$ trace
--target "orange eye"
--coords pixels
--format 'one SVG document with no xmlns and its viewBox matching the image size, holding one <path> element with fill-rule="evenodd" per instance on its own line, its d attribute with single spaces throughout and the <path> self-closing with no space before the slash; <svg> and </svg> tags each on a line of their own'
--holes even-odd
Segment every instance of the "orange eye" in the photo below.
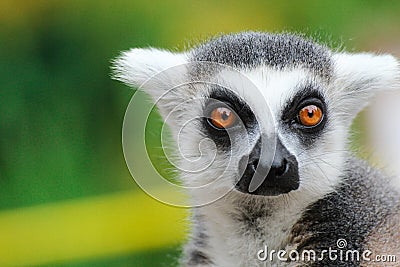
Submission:
<svg viewBox="0 0 400 267">
<path fill-rule="evenodd" d="M 210 120 L 213 126 L 220 129 L 226 129 L 232 126 L 233 126 L 237 119 L 237 118 L 233 111 L 228 108 L 224 107 L 218 107 L 213 109 L 210 116 Z"/>
<path fill-rule="evenodd" d="M 301 109 L 299 113 L 299 118 L 300 122 L 302 125 L 310 127 L 318 125 L 321 121 L 323 116 L 323 113 L 321 109 L 315 105 L 308 105 Z"/>
</svg>

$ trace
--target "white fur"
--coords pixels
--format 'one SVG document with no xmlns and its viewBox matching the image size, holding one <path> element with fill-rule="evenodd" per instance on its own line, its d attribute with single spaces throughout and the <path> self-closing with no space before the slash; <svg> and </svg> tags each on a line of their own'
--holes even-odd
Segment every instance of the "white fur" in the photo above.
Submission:
<svg viewBox="0 0 400 267">
<path fill-rule="evenodd" d="M 270 202 L 270 205 L 276 205 L 274 208 L 274 214 L 266 221 L 261 219 L 255 223 L 265 230 L 258 232 L 259 236 L 255 236 L 250 232 L 245 232 L 239 228 L 236 220 L 232 219 L 232 214 L 235 210 L 234 202 L 233 198 L 242 197 L 243 201 L 247 201 L 245 196 L 231 195 L 203 208 L 197 212 L 205 217 L 204 221 L 210 245 L 204 251 L 209 255 L 211 255 L 214 262 L 214 266 L 259 266 L 271 266 L 269 261 L 264 263 L 257 259 L 257 252 L 265 246 L 268 246 L 269 250 L 291 249 L 286 244 L 288 236 L 293 225 L 300 217 L 305 205 L 300 199 L 297 203 L 299 205 L 286 206 L 283 199 L 277 198 Z M 277 266 L 284 266 L 282 262 Z M 277 264 L 276 261 L 271 264 Z"/>
<path fill-rule="evenodd" d="M 386 55 L 377 55 L 369 53 L 349 54 L 351 53 L 338 53 L 332 55 L 335 62 L 336 77 L 340 79 L 348 85 L 357 83 L 363 81 L 374 80 L 374 86 L 378 86 L 381 85 L 393 87 L 393 83 L 397 78 L 397 83 L 399 80 L 399 62 L 393 56 L 385 54 Z"/>
<path fill-rule="evenodd" d="M 343 115 L 348 115 L 348 119 L 349 123 L 370 102 L 371 98 L 380 92 L 397 89 L 400 81 L 400 66 L 398 61 L 391 55 L 376 55 L 369 53 L 352 54 L 346 53 L 333 54 L 333 59 L 335 63 L 335 82 L 332 87 L 332 93 L 337 96 L 335 101 L 343 106 Z"/>
<path fill-rule="evenodd" d="M 169 68 L 180 65 L 185 64 L 187 61 L 186 55 L 182 53 L 173 53 L 169 51 L 152 48 L 141 49 L 139 48 L 135 48 L 128 51 L 123 52 L 114 62 L 113 68 L 114 72 L 114 78 L 119 80 L 131 86 L 138 87 L 142 86 L 149 78 L 164 71 Z"/>
<path fill-rule="evenodd" d="M 389 92 L 379 95 L 370 108 L 367 113 L 368 123 L 367 127 L 369 135 L 368 136 L 372 145 L 372 149 L 377 159 L 383 161 L 381 163 L 393 178 L 392 182 L 400 191 L 400 109 L 400 90 L 396 92 Z"/>
</svg>

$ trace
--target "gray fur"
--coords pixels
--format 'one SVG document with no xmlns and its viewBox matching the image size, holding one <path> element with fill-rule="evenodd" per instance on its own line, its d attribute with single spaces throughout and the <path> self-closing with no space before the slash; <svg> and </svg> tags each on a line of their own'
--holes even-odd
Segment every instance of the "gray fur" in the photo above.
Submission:
<svg viewBox="0 0 400 267">
<path fill-rule="evenodd" d="M 337 240 L 343 238 L 349 243 L 346 249 L 356 250 L 361 251 L 369 248 L 365 247 L 366 239 L 375 228 L 377 227 L 389 216 L 400 212 L 400 194 L 389 187 L 389 178 L 385 177 L 380 171 L 372 168 L 364 162 L 355 158 L 351 158 L 347 160 L 342 183 L 335 192 L 319 200 L 308 207 L 301 218 L 292 229 L 292 234 L 290 242 L 297 239 L 302 240 L 300 244 L 296 244 L 297 250 L 311 249 L 320 251 L 329 247 L 335 248 Z M 311 266 L 359 266 L 360 262 L 354 261 L 338 261 L 330 262 L 327 258 L 323 261 L 317 262 Z M 308 238 L 297 238 L 304 236 Z"/>
<path fill-rule="evenodd" d="M 189 253 L 188 252 L 188 256 L 186 264 L 189 266 L 202 266 L 206 265 L 208 266 L 213 264 L 213 263 L 209 257 L 205 253 L 200 250 L 194 250 Z"/>
<path fill-rule="evenodd" d="M 219 63 L 241 68 L 252 68 L 262 64 L 281 69 L 288 67 L 292 67 L 301 66 L 309 69 L 318 75 L 327 79 L 332 76 L 332 62 L 329 51 L 326 47 L 313 42 L 297 35 L 287 33 L 277 34 L 273 34 L 257 32 L 242 32 L 244 33 L 224 35 L 199 46 L 191 51 L 191 60 L 196 61 L 207 61 Z"/>
</svg>

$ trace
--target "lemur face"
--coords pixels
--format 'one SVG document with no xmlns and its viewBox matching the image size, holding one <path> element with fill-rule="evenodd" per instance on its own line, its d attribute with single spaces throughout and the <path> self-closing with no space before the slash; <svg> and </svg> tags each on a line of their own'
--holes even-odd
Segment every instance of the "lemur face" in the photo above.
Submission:
<svg viewBox="0 0 400 267">
<path fill-rule="evenodd" d="M 314 75 L 303 67 L 279 70 L 266 66 L 259 66 L 253 69 L 244 69 L 220 68 L 205 77 L 201 77 L 202 82 L 176 88 L 183 97 L 185 92 L 190 92 L 186 99 L 177 105 L 177 109 L 171 111 L 167 123 L 174 120 L 176 137 L 182 155 L 187 158 L 193 158 L 197 160 L 181 160 L 183 170 L 202 170 L 195 173 L 183 174 L 184 180 L 190 186 L 201 186 L 211 183 L 215 183 L 215 187 L 232 187 L 234 192 L 245 194 L 265 196 L 275 196 L 297 191 L 303 194 L 326 193 L 337 183 L 338 171 L 342 163 L 347 129 L 349 125 L 346 120 L 334 117 L 334 106 L 330 101 L 328 81 Z"/>
<path fill-rule="evenodd" d="M 184 184 L 192 188 L 213 184 L 204 194 L 219 194 L 229 188 L 232 193 L 268 197 L 284 195 L 317 197 L 332 191 L 339 182 L 346 148 L 348 131 L 353 118 L 367 103 L 369 98 L 381 89 L 387 89 L 396 83 L 399 76 L 398 63 L 393 57 L 364 54 L 335 53 L 322 46 L 294 35 L 285 34 L 243 33 L 234 35 L 222 36 L 185 53 L 178 54 L 152 49 L 134 49 L 124 53 L 115 62 L 114 70 L 116 78 L 146 91 L 152 96 L 165 120 L 170 127 L 177 145 Z"/>
<path fill-rule="evenodd" d="M 239 70 L 240 74 L 248 78 L 248 82 L 239 79 L 233 83 L 236 75 L 231 75 L 226 71 L 216 74 L 220 82 L 228 77 L 230 81 L 222 82 L 224 84 L 230 84 L 230 88 L 214 86 L 207 91 L 199 94 L 206 96 L 201 108 L 204 118 L 203 123 L 196 125 L 197 129 L 192 129 L 189 133 L 200 133 L 198 138 L 207 138 L 211 139 L 217 150 L 215 162 L 220 166 L 224 166 L 223 161 L 229 158 L 234 172 L 229 173 L 229 184 L 235 186 L 235 190 L 247 194 L 269 196 L 274 196 L 291 192 L 296 190 L 313 192 L 316 187 L 319 193 L 328 191 L 336 183 L 335 179 L 342 163 L 347 126 L 344 121 L 336 119 L 327 95 L 329 83 L 323 79 L 314 76 L 307 70 L 303 68 L 295 68 L 288 70 L 278 70 L 265 66 L 260 66 L 251 70 Z M 194 135 L 188 140 L 195 140 Z"/>
</svg>

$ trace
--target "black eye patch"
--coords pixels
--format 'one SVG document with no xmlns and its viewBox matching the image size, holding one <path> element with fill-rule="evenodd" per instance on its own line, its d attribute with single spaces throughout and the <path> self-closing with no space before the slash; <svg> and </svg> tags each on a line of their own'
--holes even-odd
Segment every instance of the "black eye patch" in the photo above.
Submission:
<svg viewBox="0 0 400 267">
<path fill-rule="evenodd" d="M 281 117 L 282 121 L 288 128 L 297 133 L 303 143 L 308 146 L 312 144 L 322 133 L 325 126 L 328 118 L 327 109 L 324 99 L 323 95 L 311 85 L 309 85 L 298 91 L 294 97 L 286 104 Z M 316 125 L 311 127 L 303 125 L 299 119 L 299 114 L 302 108 L 312 105 L 318 107 L 322 112 L 322 118 L 320 122 Z"/>
<path fill-rule="evenodd" d="M 242 99 L 233 92 L 226 89 L 221 88 L 217 87 L 212 92 L 209 97 L 210 99 L 214 99 L 225 103 L 233 109 L 238 115 L 239 116 L 246 127 L 251 125 L 255 120 L 255 118 L 254 114 L 250 108 L 243 99 Z"/>
<path fill-rule="evenodd" d="M 229 148 L 231 144 L 229 135 L 226 129 L 217 129 L 211 125 L 209 120 L 211 114 L 209 114 L 213 107 L 215 107 L 217 103 L 221 102 L 221 106 L 225 106 L 232 110 L 237 114 L 238 118 L 241 122 L 239 122 L 247 128 L 245 129 L 252 128 L 257 123 L 254 114 L 250 108 L 245 102 L 245 101 L 233 92 L 227 89 L 221 87 L 215 86 L 208 97 L 209 98 L 205 103 L 203 111 L 204 111 L 203 118 L 203 127 L 204 131 L 210 138 L 214 140 L 217 146 L 224 148 Z M 234 134 L 234 128 L 232 128 L 230 134 Z"/>
</svg>

